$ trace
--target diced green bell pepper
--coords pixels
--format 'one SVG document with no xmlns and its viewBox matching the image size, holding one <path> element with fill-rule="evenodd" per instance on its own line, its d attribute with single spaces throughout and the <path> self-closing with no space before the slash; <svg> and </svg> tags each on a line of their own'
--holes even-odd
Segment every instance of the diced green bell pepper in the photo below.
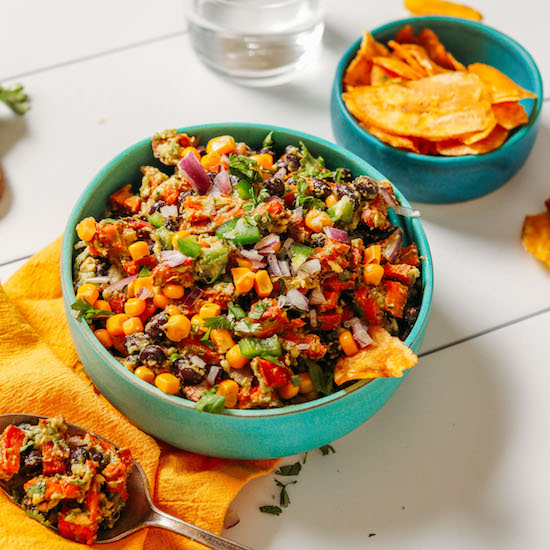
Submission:
<svg viewBox="0 0 550 550">
<path fill-rule="evenodd" d="M 289 249 L 291 257 L 291 261 L 292 267 L 296 270 L 314 253 L 314 249 L 308 246 L 295 242 L 291 244 Z"/>
<path fill-rule="evenodd" d="M 232 241 L 234 243 L 244 245 L 257 243 L 261 238 L 260 232 L 257 226 L 252 224 L 246 217 L 240 217 L 229 220 L 221 225 L 216 231 L 215 235 L 219 238 Z"/>
<path fill-rule="evenodd" d="M 164 222 L 164 217 L 160 212 L 156 212 L 149 216 L 148 221 L 153 225 L 158 228 L 162 226 Z"/>
<path fill-rule="evenodd" d="M 162 226 L 157 229 L 157 234 L 160 243 L 163 249 L 168 250 L 173 248 L 172 243 L 172 239 L 173 233 L 171 232 L 163 226 Z"/>
<path fill-rule="evenodd" d="M 328 209 L 327 213 L 334 222 L 339 221 L 343 223 L 351 223 L 353 220 L 353 216 L 354 208 L 353 204 L 348 196 L 344 195 L 339 201 Z"/>
<path fill-rule="evenodd" d="M 282 348 L 278 337 L 275 335 L 269 338 L 263 338 L 247 337 L 243 338 L 238 342 L 240 353 L 246 357 L 251 358 L 258 356 L 265 356 L 278 357 L 283 355 Z"/>
<path fill-rule="evenodd" d="M 178 238 L 177 243 L 178 251 L 187 256 L 194 259 L 198 257 L 201 253 L 201 247 L 196 238 L 197 237 L 190 236 L 186 237 Z"/>
<path fill-rule="evenodd" d="M 236 187 L 238 193 L 241 198 L 246 199 L 252 199 L 254 196 L 254 189 L 252 185 L 248 182 L 244 180 L 240 180 Z"/>
</svg>

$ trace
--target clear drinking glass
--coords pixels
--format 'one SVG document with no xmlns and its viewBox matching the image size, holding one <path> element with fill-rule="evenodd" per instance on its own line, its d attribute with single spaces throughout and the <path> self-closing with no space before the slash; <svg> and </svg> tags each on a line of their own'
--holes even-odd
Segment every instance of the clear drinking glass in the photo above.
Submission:
<svg viewBox="0 0 550 550">
<path fill-rule="evenodd" d="M 250 85 L 275 85 L 289 80 L 303 67 L 311 63 L 317 52 L 324 31 L 323 11 L 323 0 L 193 0 L 189 17 L 192 45 L 200 59 L 212 68 Z"/>
</svg>

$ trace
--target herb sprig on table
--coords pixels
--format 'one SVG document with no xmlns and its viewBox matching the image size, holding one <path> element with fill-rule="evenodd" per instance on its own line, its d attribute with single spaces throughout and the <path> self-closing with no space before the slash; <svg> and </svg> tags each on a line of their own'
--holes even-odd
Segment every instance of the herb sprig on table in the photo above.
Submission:
<svg viewBox="0 0 550 550">
<path fill-rule="evenodd" d="M 28 96 L 25 92 L 21 84 L 16 84 L 9 86 L 0 86 L 0 101 L 4 102 L 9 107 L 18 115 L 22 115 L 29 110 L 30 104 Z"/>
</svg>

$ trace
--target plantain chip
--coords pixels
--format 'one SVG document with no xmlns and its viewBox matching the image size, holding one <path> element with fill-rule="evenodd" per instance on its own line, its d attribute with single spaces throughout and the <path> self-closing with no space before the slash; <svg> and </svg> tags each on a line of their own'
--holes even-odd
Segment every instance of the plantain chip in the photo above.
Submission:
<svg viewBox="0 0 550 550">
<path fill-rule="evenodd" d="M 545 263 L 550 267 L 550 214 L 548 210 L 539 214 L 525 217 L 521 237 L 521 242 L 526 250 L 537 258 Z"/>
<path fill-rule="evenodd" d="M 373 64 L 370 76 L 370 80 L 371 86 L 375 86 L 389 82 L 400 82 L 402 79 L 392 72 L 379 65 Z"/>
<path fill-rule="evenodd" d="M 470 144 L 466 144 L 458 140 L 449 140 L 441 141 L 436 143 L 437 151 L 440 155 L 450 156 L 477 155 L 487 153 L 501 146 L 507 138 L 509 131 L 500 126 L 496 125 L 490 134 L 485 138 Z"/>
<path fill-rule="evenodd" d="M 426 75 L 421 67 L 417 70 L 396 56 L 378 56 L 373 59 L 373 64 L 380 66 L 406 80 L 416 80 L 421 78 Z"/>
<path fill-rule="evenodd" d="M 383 45 L 377 42 L 368 31 L 365 31 L 358 51 L 355 58 L 351 62 L 346 71 L 343 80 L 344 86 L 346 90 L 349 86 L 357 86 L 370 84 L 370 73 L 372 65 L 372 59 L 377 56 L 383 55 L 387 55 L 388 49 Z"/>
<path fill-rule="evenodd" d="M 445 48 L 437 36 L 431 29 L 425 28 L 419 33 L 418 38 L 419 44 L 424 47 L 433 61 L 442 67 L 450 70 L 459 71 L 465 71 L 466 67 L 456 60 Z"/>
<path fill-rule="evenodd" d="M 511 130 L 518 126 L 528 122 L 528 116 L 523 106 L 516 102 L 505 102 L 494 104 L 492 107 L 498 124 L 508 130 Z"/>
<path fill-rule="evenodd" d="M 360 125 L 366 129 L 370 133 L 376 137 L 381 141 L 394 147 L 419 153 L 420 153 L 416 138 L 410 138 L 406 136 L 394 135 L 374 126 L 370 126 L 361 122 Z"/>
<path fill-rule="evenodd" d="M 513 102 L 528 98 L 536 98 L 536 95 L 529 91 L 522 88 L 507 76 L 496 68 L 482 63 L 475 63 L 468 66 L 468 72 L 475 74 L 479 77 L 485 86 L 491 98 L 491 103 Z"/>
<path fill-rule="evenodd" d="M 482 14 L 472 8 L 464 5 L 442 0 L 404 0 L 404 4 L 405 8 L 415 15 L 423 16 L 426 15 L 438 15 L 462 18 L 478 21 L 482 21 Z"/>
</svg>

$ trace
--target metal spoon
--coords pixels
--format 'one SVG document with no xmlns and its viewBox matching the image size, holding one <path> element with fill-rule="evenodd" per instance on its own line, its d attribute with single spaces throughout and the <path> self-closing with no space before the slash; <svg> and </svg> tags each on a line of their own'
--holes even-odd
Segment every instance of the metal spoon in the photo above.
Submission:
<svg viewBox="0 0 550 550">
<path fill-rule="evenodd" d="M 134 460 L 134 467 L 127 480 L 127 488 L 129 497 L 119 519 L 111 529 L 99 529 L 96 543 L 107 543 L 119 540 L 144 527 L 159 527 L 185 536 L 214 550 L 251 550 L 250 548 L 234 542 L 221 536 L 209 532 L 161 511 L 152 503 L 146 477 L 139 463 Z M 10 424 L 18 425 L 24 423 L 33 425 L 38 423 L 39 419 L 48 417 L 38 415 L 26 414 L 5 414 L 0 416 L 0 434 Z M 83 435 L 88 431 L 83 428 L 67 422 L 69 435 Z M 13 501 L 13 496 L 9 488 L 5 483 L 0 481 L 0 487 Z M 115 444 L 100 435 L 90 432 L 97 437 L 118 448 Z M 59 534 L 58 530 L 54 526 L 49 528 Z"/>
</svg>

